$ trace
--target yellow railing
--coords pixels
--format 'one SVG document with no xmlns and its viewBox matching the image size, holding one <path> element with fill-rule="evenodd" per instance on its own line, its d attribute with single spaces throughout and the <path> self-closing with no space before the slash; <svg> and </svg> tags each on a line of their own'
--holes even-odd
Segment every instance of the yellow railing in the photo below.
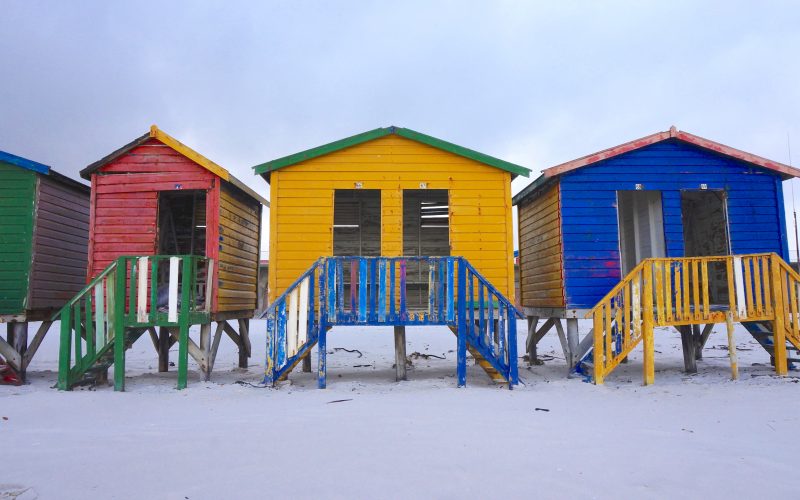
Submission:
<svg viewBox="0 0 800 500">
<path fill-rule="evenodd" d="M 729 336 L 732 336 L 732 322 L 774 321 L 775 370 L 781 375 L 787 372 L 786 339 L 800 348 L 800 320 L 798 313 L 800 298 L 800 276 L 775 253 L 706 257 L 680 258 L 653 258 L 642 261 L 587 314 L 593 321 L 594 348 L 593 357 L 595 383 L 602 384 L 604 379 L 642 341 L 644 345 L 644 384 L 651 384 L 654 379 L 654 327 L 719 323 L 729 323 Z"/>
</svg>

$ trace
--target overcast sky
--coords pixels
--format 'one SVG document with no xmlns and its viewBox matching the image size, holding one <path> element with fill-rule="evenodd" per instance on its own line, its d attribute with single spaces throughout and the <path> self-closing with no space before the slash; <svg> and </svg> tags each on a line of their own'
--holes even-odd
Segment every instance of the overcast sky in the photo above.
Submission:
<svg viewBox="0 0 800 500">
<path fill-rule="evenodd" d="M 798 162 L 800 158 L 800 2 L 643 2 L 477 2 L 457 1 L 299 2 L 206 2 L 4 1 L 0 16 L 0 149 L 47 164 L 75 178 L 79 170 L 144 133 L 152 122 L 266 195 L 267 183 L 251 174 L 253 165 L 377 127 L 393 125 L 411 128 L 533 169 L 532 178 L 515 180 L 513 192 L 520 190 L 544 168 L 672 126 L 788 164 L 787 134 Z"/>
</svg>

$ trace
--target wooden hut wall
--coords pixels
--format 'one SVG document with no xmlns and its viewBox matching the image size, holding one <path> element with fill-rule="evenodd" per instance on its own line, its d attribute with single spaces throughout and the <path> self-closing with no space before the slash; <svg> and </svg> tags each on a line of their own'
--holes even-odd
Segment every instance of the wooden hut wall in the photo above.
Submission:
<svg viewBox="0 0 800 500">
<path fill-rule="evenodd" d="M 510 186 L 510 173 L 455 154 L 395 135 L 390 135 L 293 165 L 270 173 L 270 302 L 279 295 L 319 257 L 332 254 L 332 232 L 335 189 L 381 189 L 381 255 L 396 256 L 403 254 L 403 189 L 421 189 L 421 182 L 427 189 L 444 189 L 449 190 L 451 255 L 465 256 L 504 294 L 513 298 L 513 251 Z"/>
<path fill-rule="evenodd" d="M 28 296 L 28 287 L 31 259 L 33 228 L 33 218 L 36 188 L 36 172 L 0 162 L 0 175 L 4 181 L 0 185 L 0 260 L 2 264 L 0 271 L 0 315 L 16 315 L 24 313 Z"/>
<path fill-rule="evenodd" d="M 240 311 L 252 311 L 256 309 L 257 296 L 261 209 L 261 204 L 228 183 L 222 183 L 220 198 L 219 231 L 218 299 L 215 311 L 221 312 Z"/>
<path fill-rule="evenodd" d="M 151 255 L 156 252 L 158 215 L 158 191 L 185 190 L 209 190 L 206 207 L 208 220 L 216 220 L 218 204 L 211 200 L 218 200 L 219 181 L 215 175 L 159 141 L 152 139 L 100 168 L 98 173 L 92 175 L 92 195 L 88 278 L 101 272 L 113 260 L 122 255 Z M 218 245 L 211 243 L 217 240 L 216 225 L 211 225 L 206 239 L 207 243 L 206 255 L 216 259 Z"/>
<path fill-rule="evenodd" d="M 666 252 L 668 257 L 684 256 L 683 228 L 681 206 L 681 189 L 698 190 L 703 183 L 710 189 L 726 190 L 728 222 L 732 253 L 775 252 L 788 260 L 788 250 L 781 180 L 776 173 L 675 140 L 670 140 L 651 145 L 565 174 L 560 177 L 566 308 L 591 308 L 621 279 L 617 212 L 617 190 L 636 190 L 636 184 L 641 184 L 643 190 L 661 190 Z"/>
<path fill-rule="evenodd" d="M 65 182 L 52 175 L 39 175 L 38 190 L 34 227 L 32 268 L 30 282 L 30 303 L 28 308 L 33 310 L 57 308 L 61 306 L 81 290 L 85 284 L 89 225 L 89 192 L 69 182 Z"/>
<path fill-rule="evenodd" d="M 560 208 L 560 190 L 557 182 L 544 189 L 540 195 L 529 198 L 518 205 L 518 215 L 520 251 L 519 257 L 520 267 L 520 302 L 523 307 L 540 308 L 560 308 L 565 306 L 563 272 L 563 255 Z"/>
</svg>

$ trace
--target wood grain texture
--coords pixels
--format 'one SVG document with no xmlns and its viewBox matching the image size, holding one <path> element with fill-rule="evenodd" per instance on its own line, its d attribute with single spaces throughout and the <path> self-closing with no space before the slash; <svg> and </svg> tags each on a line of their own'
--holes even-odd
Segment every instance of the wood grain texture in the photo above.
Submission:
<svg viewBox="0 0 800 500">
<path fill-rule="evenodd" d="M 520 252 L 519 258 L 521 303 L 523 307 L 565 307 L 564 290 L 562 241 L 560 207 L 560 193 L 559 184 L 555 183 L 540 196 L 520 203 L 518 207 Z"/>
<path fill-rule="evenodd" d="M 391 135 L 270 172 L 270 251 L 269 298 L 271 302 L 278 296 L 319 257 L 332 255 L 334 189 L 355 189 L 358 182 L 362 189 L 381 189 L 381 256 L 401 256 L 403 248 L 402 190 L 420 189 L 420 182 L 428 189 L 448 190 L 451 222 L 450 239 L 450 255 L 465 257 L 505 295 L 513 298 L 512 253 L 510 200 L 506 197 L 511 173 L 406 138 Z"/>
</svg>

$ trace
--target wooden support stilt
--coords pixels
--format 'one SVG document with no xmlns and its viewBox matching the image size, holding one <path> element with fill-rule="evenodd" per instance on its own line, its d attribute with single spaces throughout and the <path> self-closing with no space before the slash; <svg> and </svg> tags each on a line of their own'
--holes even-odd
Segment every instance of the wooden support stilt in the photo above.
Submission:
<svg viewBox="0 0 800 500">
<path fill-rule="evenodd" d="M 28 328 L 28 322 L 12 322 L 13 335 L 12 342 L 9 342 L 17 353 L 18 357 L 18 374 L 21 381 L 25 383 L 26 373 L 25 366 L 22 358 L 25 354 L 27 350 Z"/>
<path fill-rule="evenodd" d="M 214 366 L 216 357 L 218 350 L 219 345 L 224 328 L 225 322 L 218 322 L 217 327 L 214 333 L 209 362 L 209 372 L 213 371 Z"/>
<path fill-rule="evenodd" d="M 22 362 L 23 370 L 26 370 L 32 359 L 50 328 L 53 323 L 52 321 L 43 321 L 26 350 L 22 357 Z"/>
<path fill-rule="evenodd" d="M 568 351 L 567 356 L 568 365 L 570 369 L 575 366 L 577 359 L 575 359 L 578 348 L 579 340 L 578 320 L 575 318 L 566 318 L 567 330 L 567 347 Z"/>
<path fill-rule="evenodd" d="M 696 349 L 696 339 L 693 327 L 697 325 L 685 325 L 680 327 L 681 340 L 682 344 L 685 369 L 686 373 L 696 373 L 697 369 L 695 349 Z"/>
<path fill-rule="evenodd" d="M 538 364 L 537 349 L 537 343 L 535 340 L 536 330 L 538 325 L 539 317 L 537 316 L 527 316 L 528 329 L 526 341 L 526 349 L 528 357 L 528 364 L 533 365 Z"/>
<path fill-rule="evenodd" d="M 405 326 L 394 326 L 395 361 L 396 367 L 396 381 L 407 380 L 406 361 L 406 347 Z"/>
<path fill-rule="evenodd" d="M 169 350 L 172 344 L 169 329 L 165 327 L 159 327 L 158 346 L 158 368 L 159 372 L 169 372 Z"/>
<path fill-rule="evenodd" d="M 202 357 L 202 362 L 198 362 L 203 373 L 204 382 L 210 380 L 211 372 L 211 367 L 210 363 L 211 355 L 211 323 L 200 325 L 200 341 L 199 350 Z"/>
<path fill-rule="evenodd" d="M 309 349 L 309 353 L 305 356 L 303 357 L 302 362 L 302 372 L 305 373 L 311 373 L 312 369 L 311 364 L 311 353 Z"/>
<path fill-rule="evenodd" d="M 239 368 L 248 368 L 248 359 L 251 354 L 251 345 L 249 335 L 249 319 L 239 319 L 238 321 L 240 342 L 239 349 Z"/>
<path fill-rule="evenodd" d="M 732 380 L 738 380 L 738 363 L 734 333 L 734 326 L 731 310 L 726 315 L 726 322 L 728 342 L 728 348 L 731 367 L 731 372 Z"/>
<path fill-rule="evenodd" d="M 713 329 L 714 323 L 704 325 L 701 333 L 698 324 L 697 329 L 693 330 L 693 334 L 695 335 L 695 356 L 697 360 L 702 360 L 703 356 L 702 352 Z"/>
</svg>

